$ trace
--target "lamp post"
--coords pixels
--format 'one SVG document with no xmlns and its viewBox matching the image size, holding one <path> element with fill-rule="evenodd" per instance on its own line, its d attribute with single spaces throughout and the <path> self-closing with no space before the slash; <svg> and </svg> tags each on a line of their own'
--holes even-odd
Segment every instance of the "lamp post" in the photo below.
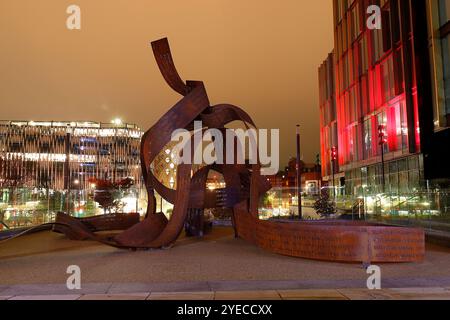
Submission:
<svg viewBox="0 0 450 320">
<path fill-rule="evenodd" d="M 297 125 L 296 132 L 296 142 L 297 152 L 296 165 L 297 173 L 296 171 L 297 179 L 297 188 L 298 208 L 299 218 L 301 221 L 302 217 L 302 211 L 301 190 L 301 178 L 300 157 L 300 125 Z"/>
<path fill-rule="evenodd" d="M 384 153 L 384 147 L 387 142 L 387 136 L 386 129 L 386 125 L 382 124 L 381 123 L 378 127 L 379 140 L 379 144 L 381 148 L 382 171 L 382 193 L 386 192 L 385 191 L 385 172 Z"/>
<path fill-rule="evenodd" d="M 73 182 L 74 186 L 75 184 L 75 189 L 74 206 L 74 212 L 76 216 L 78 215 L 77 208 L 77 204 L 79 208 L 79 204 L 78 201 L 79 193 L 78 195 L 80 188 L 80 181 L 79 179 L 75 179 Z"/>
<path fill-rule="evenodd" d="M 64 189 L 66 192 L 65 199 L 64 199 L 66 203 L 66 213 L 70 215 L 70 199 L 71 191 L 70 170 L 70 157 L 71 147 L 70 149 L 71 141 L 71 130 L 68 126 L 68 131 L 66 134 L 64 143 L 65 153 L 65 159 L 63 173 L 64 171 Z"/>
<path fill-rule="evenodd" d="M 331 155 L 332 173 L 332 179 L 333 195 L 334 201 L 336 197 L 335 182 L 335 162 L 337 159 L 337 149 L 334 145 L 331 150 Z"/>
</svg>

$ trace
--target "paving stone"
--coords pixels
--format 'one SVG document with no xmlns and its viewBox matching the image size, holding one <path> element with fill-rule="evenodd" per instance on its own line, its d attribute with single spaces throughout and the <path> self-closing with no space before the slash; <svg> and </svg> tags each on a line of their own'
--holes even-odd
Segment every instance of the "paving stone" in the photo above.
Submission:
<svg viewBox="0 0 450 320">
<path fill-rule="evenodd" d="M 388 290 L 391 292 L 397 294 L 416 294 L 420 295 L 421 294 L 443 294 L 447 293 L 450 294 L 450 292 L 444 288 L 438 287 L 425 288 L 421 287 L 413 287 L 409 288 L 393 288 Z"/>
<path fill-rule="evenodd" d="M 281 300 L 280 296 L 276 290 L 263 290 L 259 291 L 215 291 L 215 300 Z"/>
<path fill-rule="evenodd" d="M 313 290 L 277 290 L 282 299 L 291 299 L 312 300 L 344 300 L 348 299 L 336 290 L 332 289 L 315 289 Z"/>
<path fill-rule="evenodd" d="M 210 291 L 206 291 L 204 292 L 152 292 L 148 298 L 146 299 L 149 300 L 213 300 L 214 298 L 214 292 Z"/>
<path fill-rule="evenodd" d="M 54 295 L 67 294 L 69 290 L 68 290 L 66 286 L 62 284 L 29 284 L 27 285 L 15 285 L 11 286 L 6 290 L 2 292 L 2 294 L 15 295 L 19 296 L 40 295 Z"/>
<path fill-rule="evenodd" d="M 348 280 L 316 280 L 267 280 L 233 281 L 210 281 L 208 282 L 212 290 L 217 291 L 228 291 L 245 290 L 249 291 L 254 290 L 283 290 L 306 289 L 318 289 L 341 288 L 364 288 L 366 284 L 366 280 L 360 280 L 356 279 Z"/>
<path fill-rule="evenodd" d="M 395 300 L 450 300 L 450 291 L 445 288 L 436 287 L 428 288 L 423 288 L 396 288 L 388 290 Z"/>
<path fill-rule="evenodd" d="M 358 289 L 338 289 L 339 292 L 346 297 L 351 300 L 392 300 L 393 296 L 388 293 L 388 291 L 384 290 L 378 290 Z"/>
<path fill-rule="evenodd" d="M 152 284 L 148 283 L 114 283 L 109 289 L 107 293 L 110 294 L 118 294 L 142 292 L 151 292 L 152 290 Z"/>
<path fill-rule="evenodd" d="M 80 295 L 18 295 L 20 296 L 15 296 L 9 299 L 10 300 L 76 300 L 80 298 Z"/>
<path fill-rule="evenodd" d="M 96 294 L 94 293 L 102 294 L 106 293 L 111 286 L 111 283 L 88 283 L 84 284 L 82 283 L 80 290 L 69 290 L 65 284 L 39 284 L 17 285 L 10 286 L 10 287 L 2 292 L 2 295 L 24 296 L 37 295 L 67 295 Z"/>
<path fill-rule="evenodd" d="M 434 278 L 430 280 L 437 282 L 435 283 L 438 283 L 434 286 L 441 287 L 450 287 L 450 278 L 438 277 L 439 278 Z M 429 288 L 432 285 L 428 285 Z"/>
<path fill-rule="evenodd" d="M 176 282 L 156 283 L 152 283 L 150 287 L 152 292 L 197 292 L 212 291 L 207 281 L 201 281 L 203 282 L 197 281 L 199 282 Z"/>
<path fill-rule="evenodd" d="M 288 289 L 297 289 L 298 285 L 296 281 L 264 281 L 253 280 L 249 281 L 209 281 L 208 283 L 212 290 L 217 291 L 242 291 L 265 290 Z"/>
<path fill-rule="evenodd" d="M 138 293 L 116 294 L 92 294 L 82 295 L 79 300 L 146 300 L 146 298 L 150 295 L 150 291 L 146 293 Z"/>
<path fill-rule="evenodd" d="M 450 294 L 394 294 L 392 295 L 394 299 L 395 300 L 450 300 Z"/>
<path fill-rule="evenodd" d="M 366 279 L 342 279 L 338 280 L 328 279 L 313 279 L 311 280 L 307 280 L 295 281 L 297 289 L 320 289 L 341 288 L 366 288 Z M 278 289 L 283 289 L 282 287 Z"/>
<path fill-rule="evenodd" d="M 440 287 L 444 286 L 443 281 L 447 279 L 431 278 L 398 278 L 396 279 L 382 279 L 381 283 L 383 288 L 405 288 L 426 287 Z"/>
</svg>

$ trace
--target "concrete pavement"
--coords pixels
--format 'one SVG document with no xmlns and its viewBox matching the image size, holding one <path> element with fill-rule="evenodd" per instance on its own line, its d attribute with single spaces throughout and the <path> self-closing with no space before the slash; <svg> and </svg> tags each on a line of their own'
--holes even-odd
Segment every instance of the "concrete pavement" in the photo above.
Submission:
<svg viewBox="0 0 450 320">
<path fill-rule="evenodd" d="M 382 291 L 369 291 L 365 289 L 368 275 L 362 265 L 316 261 L 282 256 L 265 251 L 233 236 L 230 228 L 216 227 L 213 233 L 202 239 L 182 238 L 170 250 L 129 251 L 116 249 L 90 241 L 80 242 L 68 240 L 62 235 L 46 232 L 29 235 L 7 242 L 0 242 L 0 299 L 34 299 L 38 298 L 93 299 L 155 299 L 159 298 L 176 299 L 190 297 L 194 299 L 260 299 L 265 297 L 285 299 L 340 298 L 349 299 L 446 298 L 450 287 L 450 249 L 427 244 L 426 260 L 419 263 L 395 264 L 380 264 Z M 78 265 L 81 270 L 82 289 L 78 291 L 69 291 L 66 286 L 68 265 Z"/>
<path fill-rule="evenodd" d="M 65 294 L 19 295 L 0 296 L 0 300 L 253 300 L 257 301 L 264 300 L 450 300 L 450 287 L 445 288 L 441 287 L 434 287 L 432 288 L 397 288 L 377 290 L 357 289 L 320 289 L 276 290 L 257 290 L 235 291 L 201 291 L 179 292 L 147 292 L 125 293 Z"/>
</svg>

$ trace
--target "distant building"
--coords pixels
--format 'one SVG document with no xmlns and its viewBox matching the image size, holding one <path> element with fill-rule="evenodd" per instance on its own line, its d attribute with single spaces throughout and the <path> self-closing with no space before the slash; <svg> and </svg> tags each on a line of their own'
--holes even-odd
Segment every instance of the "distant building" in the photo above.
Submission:
<svg viewBox="0 0 450 320">
<path fill-rule="evenodd" d="M 94 178 L 112 180 L 131 177 L 139 184 L 141 179 L 140 158 L 139 154 L 140 146 L 141 131 L 137 126 L 128 124 L 118 125 L 106 123 L 84 122 L 44 122 L 22 121 L 0 121 L 0 158 L 3 164 L 0 172 L 0 176 L 3 180 L 11 175 L 13 170 L 18 170 L 23 177 L 25 186 L 32 187 L 43 187 L 52 189 L 63 190 L 72 188 L 75 182 L 79 188 L 89 188 L 89 179 Z"/>
<path fill-rule="evenodd" d="M 45 203 L 46 211 L 68 210 L 69 202 L 77 207 L 72 210 L 82 213 L 88 205 L 88 195 L 95 187 L 92 183 L 92 179 L 116 181 L 126 178 L 132 178 L 134 182 L 134 200 L 128 199 L 131 211 L 138 210 L 137 200 L 142 186 L 140 159 L 140 140 L 143 132 L 135 125 L 88 122 L 37 121 L 0 121 L 0 209 L 6 210 L 8 216 L 35 216 L 30 213 Z"/>
<path fill-rule="evenodd" d="M 283 172 L 280 172 L 275 175 L 266 176 L 267 180 L 273 188 L 281 188 L 283 185 Z"/>
<path fill-rule="evenodd" d="M 406 193 L 415 191 L 425 186 L 448 187 L 450 172 L 449 160 L 450 94 L 450 67 L 449 34 L 450 0 L 424 0 L 404 1 L 398 0 L 370 1 L 364 0 L 344 1 L 334 0 L 334 18 L 335 48 L 319 69 L 322 173 L 325 181 L 331 182 L 334 170 L 335 186 L 345 186 L 346 194 L 358 194 L 364 188 L 371 192 Z M 366 25 L 368 4 L 380 4 L 382 11 L 382 30 L 369 30 Z M 332 158 L 333 148 L 337 154 L 336 161 Z M 382 184 L 384 167 L 384 189 Z"/>
<path fill-rule="evenodd" d="M 320 166 L 313 164 L 306 164 L 302 161 L 300 162 L 301 178 L 301 182 L 302 192 L 313 195 L 318 193 L 322 183 L 320 168 Z M 270 183 L 273 188 L 279 188 L 292 189 L 291 191 L 292 193 L 297 186 L 296 163 L 296 158 L 291 158 L 288 164 L 289 165 L 285 167 L 284 171 L 280 171 L 278 174 L 265 177 Z"/>
</svg>

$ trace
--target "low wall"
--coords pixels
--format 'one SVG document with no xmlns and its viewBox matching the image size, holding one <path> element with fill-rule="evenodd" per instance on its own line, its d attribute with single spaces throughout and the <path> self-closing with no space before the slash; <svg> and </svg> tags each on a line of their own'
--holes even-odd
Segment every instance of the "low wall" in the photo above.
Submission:
<svg viewBox="0 0 450 320">
<path fill-rule="evenodd" d="M 414 262 L 423 260 L 425 252 L 425 237 L 422 229 L 385 226 L 363 222 L 341 221 L 265 221 L 257 219 L 244 210 L 237 209 L 235 213 L 236 228 L 238 236 L 266 250 L 283 255 L 320 260 L 347 262 L 362 262 L 366 263 L 377 262 Z"/>
</svg>

